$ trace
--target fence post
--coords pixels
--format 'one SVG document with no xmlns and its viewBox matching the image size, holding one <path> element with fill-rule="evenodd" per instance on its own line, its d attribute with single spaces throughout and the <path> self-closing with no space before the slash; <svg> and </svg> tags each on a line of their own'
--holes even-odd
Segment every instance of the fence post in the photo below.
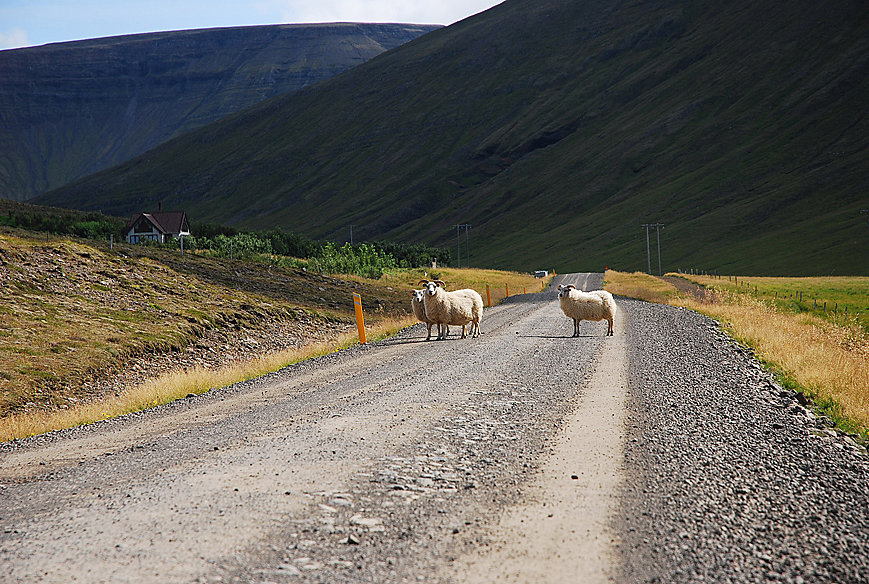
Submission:
<svg viewBox="0 0 869 584">
<path fill-rule="evenodd" d="M 508 297 L 510 296 L 509 291 L 509 286 L 506 282 L 505 285 L 506 297 Z"/>
<path fill-rule="evenodd" d="M 364 323 L 364 318 L 362 310 L 361 297 L 358 293 L 353 293 L 353 298 L 358 332 L 360 344 L 366 344 L 366 339 Z"/>
<path fill-rule="evenodd" d="M 492 305 L 491 300 L 490 289 L 490 285 L 486 284 L 487 305 L 489 307 L 493 306 Z"/>
</svg>

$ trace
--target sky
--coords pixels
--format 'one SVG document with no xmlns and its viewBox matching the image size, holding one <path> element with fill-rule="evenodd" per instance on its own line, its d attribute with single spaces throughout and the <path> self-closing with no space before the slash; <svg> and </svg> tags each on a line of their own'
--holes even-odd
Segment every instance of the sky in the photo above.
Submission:
<svg viewBox="0 0 869 584">
<path fill-rule="evenodd" d="M 0 0 L 0 50 L 75 40 L 148 32 L 234 26 L 328 22 L 381 22 L 448 25 L 497 5 L 502 0 Z"/>
</svg>

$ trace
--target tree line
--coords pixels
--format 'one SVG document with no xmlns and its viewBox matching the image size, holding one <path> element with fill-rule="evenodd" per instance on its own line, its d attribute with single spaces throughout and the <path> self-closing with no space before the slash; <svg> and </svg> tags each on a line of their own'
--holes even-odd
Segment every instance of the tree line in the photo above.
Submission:
<svg viewBox="0 0 869 584">
<path fill-rule="evenodd" d="M 452 264 L 451 250 L 434 247 L 420 242 L 410 243 L 379 241 L 339 245 L 335 243 L 315 240 L 301 234 L 278 229 L 254 231 L 245 231 L 217 224 L 191 222 L 191 231 L 194 235 L 183 237 L 184 251 L 201 251 L 217 257 L 266 261 L 289 267 L 300 267 L 330 274 L 338 273 L 353 274 L 377 279 L 386 271 L 397 268 L 413 268 L 429 266 L 434 259 L 441 265 Z M 112 237 L 118 242 L 124 241 L 126 220 L 100 213 L 50 208 L 8 202 L 0 212 L 0 225 L 47 233 L 104 241 Z M 179 249 L 183 243 L 178 239 L 166 244 L 151 242 L 141 244 Z"/>
</svg>

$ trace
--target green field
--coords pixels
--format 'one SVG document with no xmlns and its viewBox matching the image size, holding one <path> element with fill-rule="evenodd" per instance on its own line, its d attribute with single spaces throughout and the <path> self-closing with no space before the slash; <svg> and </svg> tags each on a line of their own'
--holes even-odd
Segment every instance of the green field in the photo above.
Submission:
<svg viewBox="0 0 869 584">
<path fill-rule="evenodd" d="M 710 288 L 719 289 L 726 292 L 751 294 L 756 298 L 773 302 L 778 307 L 794 313 L 810 313 L 838 324 L 856 323 L 869 332 L 869 277 L 772 277 L 726 276 L 717 277 L 703 276 L 682 276 Z"/>
</svg>

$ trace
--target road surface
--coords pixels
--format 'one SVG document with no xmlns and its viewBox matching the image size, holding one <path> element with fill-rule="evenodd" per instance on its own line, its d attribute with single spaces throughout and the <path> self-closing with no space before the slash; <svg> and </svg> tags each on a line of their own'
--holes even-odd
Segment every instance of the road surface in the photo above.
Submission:
<svg viewBox="0 0 869 584">
<path fill-rule="evenodd" d="M 869 461 L 859 448 L 802 407 L 712 321 L 685 310 L 620 298 L 615 337 L 605 337 L 606 324 L 585 322 L 577 339 L 551 288 L 540 294 L 517 296 L 485 312 L 481 338 L 425 342 L 425 328 L 414 326 L 396 337 L 293 366 L 271 375 L 120 419 L 0 446 L 0 582 L 258 583 L 395 582 L 869 582 Z M 570 274 L 554 281 L 593 290 L 601 286 L 601 274 Z"/>
</svg>

